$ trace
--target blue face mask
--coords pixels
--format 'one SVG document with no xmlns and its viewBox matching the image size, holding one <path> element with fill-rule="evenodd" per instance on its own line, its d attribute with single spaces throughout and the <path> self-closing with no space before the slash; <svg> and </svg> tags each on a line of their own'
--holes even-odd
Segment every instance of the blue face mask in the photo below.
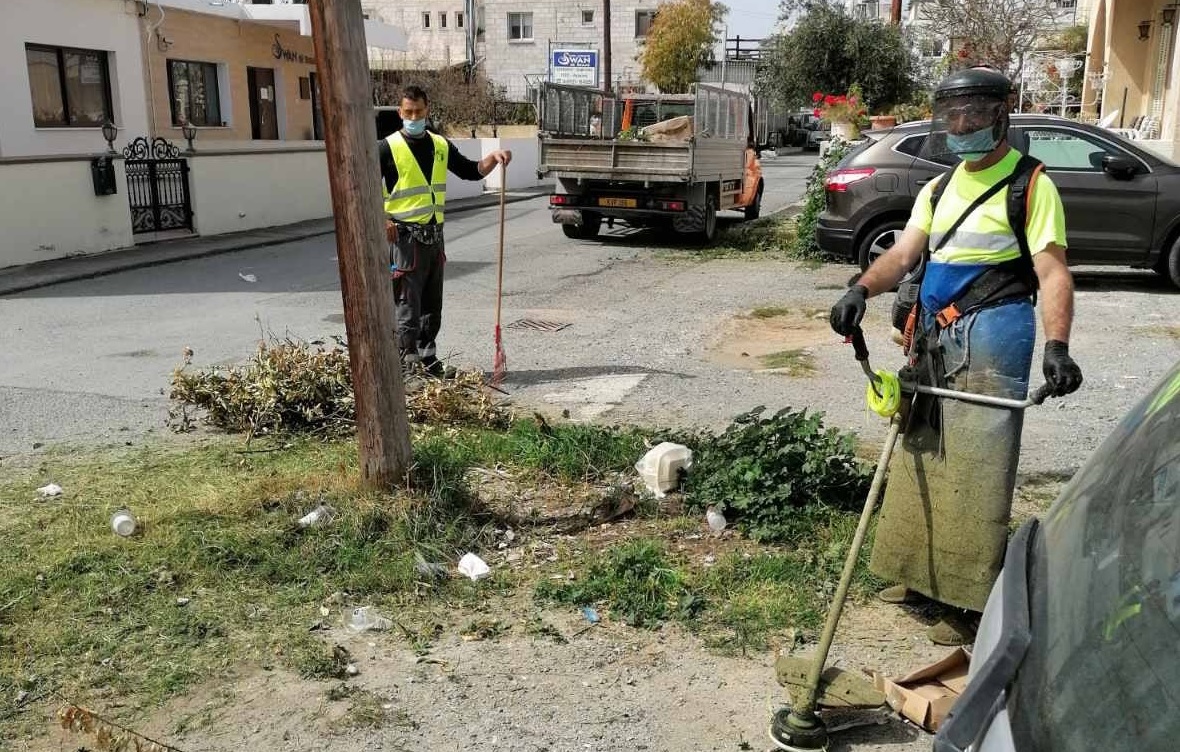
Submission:
<svg viewBox="0 0 1180 752">
<path fill-rule="evenodd" d="M 415 120 L 403 120 L 403 127 L 407 135 L 414 137 L 422 136 L 426 131 L 426 119 L 419 119 Z"/>
<path fill-rule="evenodd" d="M 993 134 L 993 127 L 990 126 L 979 130 L 965 134 L 955 134 L 947 133 L 946 138 L 946 143 L 949 151 L 959 156 L 966 161 L 977 161 L 993 151 L 998 143 Z"/>
</svg>

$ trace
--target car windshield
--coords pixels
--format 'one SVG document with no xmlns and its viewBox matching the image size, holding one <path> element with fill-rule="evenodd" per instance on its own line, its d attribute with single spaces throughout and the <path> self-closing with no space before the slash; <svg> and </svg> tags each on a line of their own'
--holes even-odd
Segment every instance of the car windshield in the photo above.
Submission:
<svg viewBox="0 0 1180 752">
<path fill-rule="evenodd" d="M 1142 752 L 1178 749 L 1180 736 L 1180 370 L 1178 366 L 1125 420 L 1073 480 L 1046 516 L 1030 573 L 1032 641 L 1009 697 L 1009 713 L 1018 750 L 1102 750 L 1106 752 Z"/>
</svg>

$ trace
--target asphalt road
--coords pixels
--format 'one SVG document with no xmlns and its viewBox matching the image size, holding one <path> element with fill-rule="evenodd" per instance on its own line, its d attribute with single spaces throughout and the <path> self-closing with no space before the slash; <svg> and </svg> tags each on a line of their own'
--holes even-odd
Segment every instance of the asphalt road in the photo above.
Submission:
<svg viewBox="0 0 1180 752">
<path fill-rule="evenodd" d="M 322 340 L 344 332 L 334 235 L 299 242 L 125 272 L 96 279 L 62 284 L 0 299 L 4 347 L 0 348 L 0 456 L 29 452 L 35 445 L 141 441 L 146 434 L 166 434 L 168 378 L 186 346 L 195 350 L 195 364 L 230 364 L 246 358 L 264 334 Z M 653 301 L 651 282 L 676 275 L 660 272 L 659 250 L 677 243 L 649 232 L 613 230 L 596 242 L 570 241 L 551 222 L 545 198 L 509 205 L 504 323 L 523 318 L 554 320 L 571 326 L 557 333 L 507 330 L 505 338 L 511 377 L 506 387 L 522 400 L 571 406 L 582 417 L 600 417 L 657 370 L 651 363 L 684 348 L 663 335 L 676 333 L 680 317 L 675 289 L 662 289 Z M 446 305 L 440 348 L 458 363 L 491 368 L 498 208 L 456 214 L 447 223 Z M 795 154 L 766 158 L 764 212 L 785 208 L 800 197 L 815 156 Z M 619 269 L 638 263 L 647 270 L 630 285 L 616 277 Z"/>
</svg>

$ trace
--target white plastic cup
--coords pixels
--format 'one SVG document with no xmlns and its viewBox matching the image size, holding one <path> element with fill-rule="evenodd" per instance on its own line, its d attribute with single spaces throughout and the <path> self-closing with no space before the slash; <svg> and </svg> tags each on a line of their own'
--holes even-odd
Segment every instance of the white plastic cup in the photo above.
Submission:
<svg viewBox="0 0 1180 752">
<path fill-rule="evenodd" d="M 299 519 L 297 523 L 301 528 L 305 528 L 319 524 L 326 524 L 330 522 L 334 515 L 334 510 L 329 506 L 321 504 L 303 517 Z"/>
<path fill-rule="evenodd" d="M 137 522 L 135 518 L 129 510 L 123 509 L 114 513 L 111 519 L 111 526 L 114 532 L 122 537 L 129 537 L 133 535 L 137 528 Z"/>
</svg>

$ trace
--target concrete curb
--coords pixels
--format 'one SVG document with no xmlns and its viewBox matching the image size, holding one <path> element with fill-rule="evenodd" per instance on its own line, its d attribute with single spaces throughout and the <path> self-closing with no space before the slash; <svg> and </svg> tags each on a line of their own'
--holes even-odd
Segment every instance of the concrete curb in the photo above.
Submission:
<svg viewBox="0 0 1180 752">
<path fill-rule="evenodd" d="M 335 233 L 334 223 L 331 217 L 288 225 L 206 238 L 199 237 L 155 243 L 88 256 L 75 256 L 0 270 L 0 296 L 15 294 L 68 282 L 95 278 L 125 271 L 283 244 Z M 461 200 L 447 209 L 448 214 L 456 214 L 499 205 L 498 192 Z M 530 200 L 548 194 L 548 188 L 535 191 L 513 191 L 506 196 L 506 204 Z"/>
</svg>

